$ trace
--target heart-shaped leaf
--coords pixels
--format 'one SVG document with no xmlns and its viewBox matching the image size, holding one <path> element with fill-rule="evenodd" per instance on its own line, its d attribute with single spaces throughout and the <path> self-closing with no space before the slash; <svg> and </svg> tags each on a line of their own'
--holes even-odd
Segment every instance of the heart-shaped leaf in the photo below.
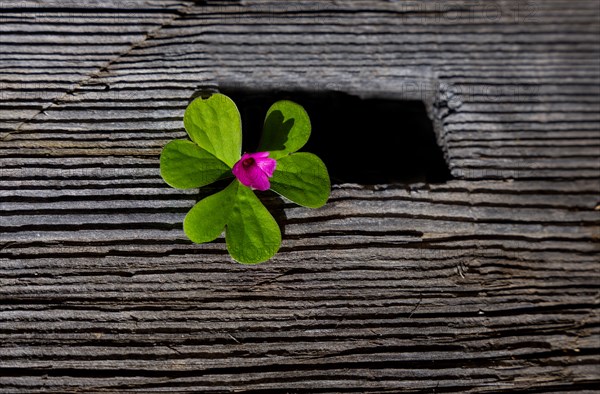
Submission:
<svg viewBox="0 0 600 394">
<path fill-rule="evenodd" d="M 275 255 L 279 249 L 281 242 L 281 233 L 278 224 L 251 189 L 240 184 L 237 191 L 236 201 L 227 224 L 226 235 L 227 248 L 231 256 L 237 261 L 244 264 L 254 264 L 266 261 Z"/>
<path fill-rule="evenodd" d="M 302 106 L 291 101 L 283 100 L 273 104 L 268 111 L 266 116 L 261 140 L 259 144 L 258 151 L 269 151 L 271 158 L 277 159 L 297 151 L 304 146 L 310 137 L 311 129 L 311 123 L 308 115 Z"/>
<path fill-rule="evenodd" d="M 184 220 L 184 231 L 190 240 L 196 243 L 210 242 L 217 238 L 224 230 L 236 201 L 239 182 L 236 180 L 230 184 L 227 188 L 200 201 L 189 211 Z"/>
<path fill-rule="evenodd" d="M 204 186 L 226 177 L 233 176 L 230 169 L 227 165 L 217 158 L 191 141 L 183 140 L 173 140 L 166 145 L 163 150 L 160 157 L 160 169 L 161 175 L 165 182 L 171 186 L 176 188 L 183 189 L 194 188 Z"/>
<path fill-rule="evenodd" d="M 166 145 L 161 155 L 161 175 L 169 185 L 179 188 L 190 188 L 203 186 L 224 178 L 233 176 L 231 168 L 240 160 L 242 140 L 240 114 L 233 101 L 221 94 L 214 94 L 209 97 L 196 99 L 187 108 L 184 117 L 184 125 L 192 141 L 173 141 Z M 195 243 L 203 243 L 215 240 L 224 230 L 228 250 L 233 259 L 244 264 L 256 264 L 268 260 L 276 254 L 281 244 L 281 234 L 278 224 L 253 191 L 236 179 L 225 190 L 200 200 L 186 215 L 183 226 L 187 237 Z M 294 153 L 305 145 L 311 133 L 311 125 L 307 114 L 301 106 L 289 101 L 279 101 L 272 105 L 266 116 L 263 133 L 258 152 L 269 152 L 270 158 L 277 160 L 275 171 L 270 179 L 271 189 L 294 202 L 304 206 L 316 208 L 325 204 L 330 195 L 330 180 L 324 163 L 315 155 L 308 153 Z"/>
<path fill-rule="evenodd" d="M 207 98 L 196 98 L 187 108 L 184 115 L 184 126 L 190 137 L 195 143 L 225 163 L 231 168 L 239 160 L 241 153 L 242 136 L 240 115 L 236 105 L 229 97 L 221 94 L 213 94 Z"/>
<path fill-rule="evenodd" d="M 277 161 L 277 166 L 272 178 L 270 179 L 271 185 L 271 189 L 292 201 L 305 207 L 316 208 L 323 206 L 328 200 L 330 193 L 330 179 L 325 164 L 315 154 L 304 152 L 298 152 L 282 158 Z"/>
</svg>

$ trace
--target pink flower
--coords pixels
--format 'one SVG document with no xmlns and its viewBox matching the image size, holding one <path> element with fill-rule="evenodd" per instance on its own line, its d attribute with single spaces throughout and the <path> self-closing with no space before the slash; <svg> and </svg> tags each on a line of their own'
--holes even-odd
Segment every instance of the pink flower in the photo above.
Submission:
<svg viewBox="0 0 600 394">
<path fill-rule="evenodd" d="M 241 158 L 233 167 L 232 172 L 242 184 L 257 190 L 264 191 L 270 189 L 270 183 L 269 178 L 273 176 L 277 164 L 276 159 L 268 158 L 270 152 L 259 152 L 255 153 L 244 153 Z"/>
</svg>

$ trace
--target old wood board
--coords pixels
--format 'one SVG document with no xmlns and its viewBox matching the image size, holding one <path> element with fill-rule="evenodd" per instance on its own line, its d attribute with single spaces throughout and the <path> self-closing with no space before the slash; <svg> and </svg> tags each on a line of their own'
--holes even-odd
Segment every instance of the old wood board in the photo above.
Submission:
<svg viewBox="0 0 600 394">
<path fill-rule="evenodd" d="M 320 1 L 316 2 L 131 0 L 95 2 L 3 0 L 0 10 L 0 392 L 186 391 L 279 393 L 358 392 L 593 392 L 599 385 L 598 257 L 600 174 L 600 4 L 596 1 Z M 158 155 L 168 140 L 185 137 L 181 114 L 199 88 L 237 88 L 337 90 L 364 96 L 420 98 L 426 103 L 453 179 L 442 184 L 334 185 L 330 202 L 317 211 L 284 204 L 285 235 L 281 252 L 269 263 L 248 267 L 232 263 L 221 240 L 207 245 L 191 245 L 180 228 L 184 215 L 199 197 L 197 191 L 177 191 L 166 186 L 159 176 Z"/>
</svg>

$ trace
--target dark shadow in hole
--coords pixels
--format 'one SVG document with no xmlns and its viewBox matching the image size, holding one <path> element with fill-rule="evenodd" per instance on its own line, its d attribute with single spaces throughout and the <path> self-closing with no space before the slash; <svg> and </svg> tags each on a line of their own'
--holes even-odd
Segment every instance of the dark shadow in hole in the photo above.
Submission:
<svg viewBox="0 0 600 394">
<path fill-rule="evenodd" d="M 385 99 L 364 99 L 339 92 L 302 92 L 256 91 L 233 89 L 221 89 L 221 92 L 231 97 L 238 106 L 242 117 L 243 133 L 243 152 L 254 152 L 259 144 L 267 110 L 274 102 L 284 99 L 294 101 L 304 106 L 310 117 L 312 125 L 312 133 L 309 141 L 302 150 L 317 154 L 326 163 L 333 183 L 357 183 L 366 185 L 390 183 L 406 183 L 417 182 L 440 183 L 452 179 L 441 149 L 436 142 L 434 130 L 423 103 L 419 101 L 405 101 Z M 280 196 L 272 192 L 255 192 L 277 221 L 284 236 L 287 219 L 284 208 L 286 203 Z M 284 137 L 276 143 L 284 145 L 293 123 L 283 121 L 283 115 L 275 110 L 267 120 L 284 127 Z M 199 200 L 224 189 L 234 178 L 230 178 L 200 189 Z M 199 92 L 192 97 L 208 97 L 210 92 Z"/>
<path fill-rule="evenodd" d="M 307 110 L 312 124 L 312 132 L 309 142 L 301 150 L 317 154 L 327 165 L 333 183 L 356 183 L 369 185 L 376 184 L 421 182 L 442 183 L 452 178 L 442 152 L 436 141 L 432 123 L 427 114 L 424 103 L 417 101 L 407 101 L 384 99 L 365 99 L 339 92 L 304 92 L 262 91 L 221 88 L 221 92 L 231 97 L 238 106 L 242 117 L 244 151 L 254 152 L 258 146 L 265 116 L 268 109 L 274 102 L 285 99 L 297 102 Z"/>
</svg>

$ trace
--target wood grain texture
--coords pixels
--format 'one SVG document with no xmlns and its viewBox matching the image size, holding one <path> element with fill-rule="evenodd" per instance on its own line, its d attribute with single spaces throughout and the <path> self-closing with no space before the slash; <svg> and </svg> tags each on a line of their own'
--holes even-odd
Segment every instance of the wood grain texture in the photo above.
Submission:
<svg viewBox="0 0 600 394">
<path fill-rule="evenodd" d="M 138 391 L 296 393 L 367 392 L 595 392 L 600 383 L 599 362 L 600 345 L 598 256 L 600 232 L 600 11 L 597 1 L 553 0 L 534 2 L 321 1 L 317 2 L 140 0 L 88 3 L 27 1 L 3 2 L 0 15 L 0 393 Z M 192 95 L 205 88 L 341 91 L 367 97 L 424 100 L 454 179 L 444 184 L 334 185 L 330 202 L 318 211 L 298 207 L 267 194 L 263 198 L 285 230 L 282 250 L 270 263 L 249 267 L 234 264 L 227 255 L 223 239 L 204 245 L 192 245 L 181 231 L 183 217 L 200 196 L 198 191 L 171 190 L 159 177 L 158 153 L 170 139 L 185 137 L 181 116 Z"/>
</svg>

